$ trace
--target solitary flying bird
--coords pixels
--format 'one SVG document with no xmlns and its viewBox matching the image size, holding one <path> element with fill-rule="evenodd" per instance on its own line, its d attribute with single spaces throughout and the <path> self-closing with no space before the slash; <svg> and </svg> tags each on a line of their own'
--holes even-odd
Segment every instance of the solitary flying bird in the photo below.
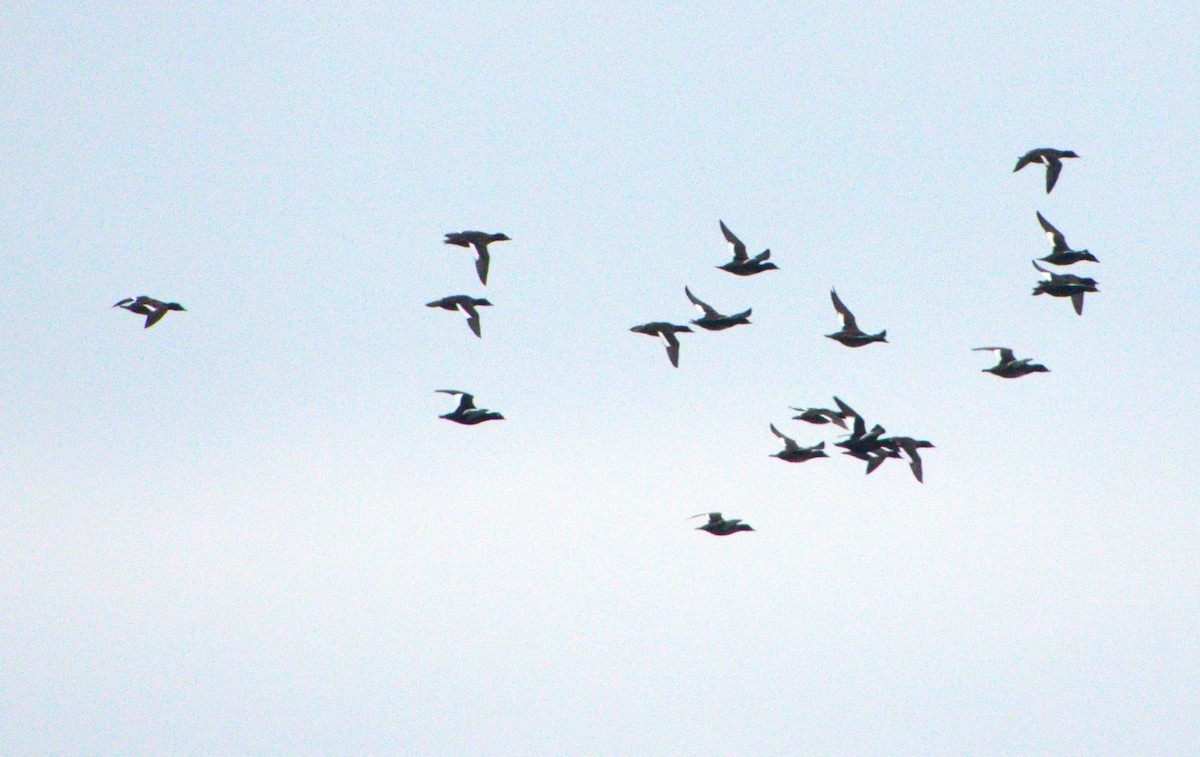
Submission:
<svg viewBox="0 0 1200 757">
<path fill-rule="evenodd" d="M 787 462 L 801 462 L 820 457 L 829 457 L 824 451 L 825 442 L 823 441 L 814 446 L 808 447 L 801 447 L 791 438 L 780 432 L 774 425 L 770 424 L 771 431 L 784 442 L 785 448 L 781 451 L 771 455 Z"/>
<path fill-rule="evenodd" d="M 504 419 L 504 416 L 497 412 L 475 407 L 473 395 L 462 391 L 449 390 L 436 390 L 437 392 L 460 396 L 460 402 L 456 410 L 438 417 L 466 425 L 474 425 L 488 421 Z"/>
<path fill-rule="evenodd" d="M 1042 216 L 1040 212 L 1036 212 L 1039 223 L 1051 241 L 1053 246 L 1051 254 L 1039 259 L 1055 265 L 1065 266 L 1081 261 L 1099 262 L 1097 258 L 1087 250 L 1072 250 L 1068 245 L 1063 234 Z"/>
<path fill-rule="evenodd" d="M 143 295 L 136 298 L 126 298 L 116 303 L 111 307 L 120 307 L 134 313 L 146 316 L 144 328 L 148 328 L 152 326 L 164 317 L 169 310 L 183 311 L 187 310 L 177 302 L 166 303 L 147 296 Z"/>
<path fill-rule="evenodd" d="M 709 520 L 707 523 L 697 528 L 697 530 L 704 530 L 714 535 L 723 536 L 731 534 L 739 531 L 754 531 L 755 529 L 744 523 L 739 519 L 732 519 L 726 520 L 722 518 L 721 513 L 715 512 L 713 513 L 707 513 Z M 690 518 L 702 517 L 706 513 L 700 513 Z"/>
<path fill-rule="evenodd" d="M 1033 295 L 1048 294 L 1054 297 L 1069 297 L 1077 314 L 1082 315 L 1084 300 L 1084 294 L 1088 292 L 1099 292 L 1096 280 L 1088 277 L 1082 277 L 1071 274 L 1059 274 L 1046 270 L 1033 261 L 1034 268 L 1049 277 L 1037 283 L 1033 290 Z"/>
<path fill-rule="evenodd" d="M 680 344 L 675 333 L 682 332 L 692 333 L 691 329 L 684 325 L 676 325 L 665 322 L 651 322 L 633 327 L 629 330 L 634 332 L 659 337 L 663 340 L 670 362 L 674 367 L 678 367 Z"/>
<path fill-rule="evenodd" d="M 886 329 L 876 334 L 867 334 L 858 328 L 855 317 L 847 307 L 842 303 L 835 290 L 831 289 L 831 296 L 834 307 L 842 319 L 843 327 L 840 331 L 825 336 L 839 342 L 846 346 L 854 348 L 863 346 L 872 342 L 887 342 Z"/>
<path fill-rule="evenodd" d="M 427 303 L 427 307 L 444 309 L 450 311 L 458 310 L 467 315 L 467 324 L 477 337 L 481 337 L 481 327 L 480 316 L 477 307 L 493 305 L 487 299 L 473 298 L 467 295 L 452 295 L 433 302 Z"/>
<path fill-rule="evenodd" d="M 1018 171 L 1030 163 L 1044 163 L 1046 167 L 1046 189 L 1047 195 L 1052 190 L 1062 169 L 1062 158 L 1079 158 L 1076 153 L 1070 150 L 1059 150 L 1052 148 L 1038 148 L 1029 151 L 1018 159 L 1014 171 Z"/>
<path fill-rule="evenodd" d="M 474 247 L 477 254 L 476 269 L 482 283 L 486 286 L 490 257 L 487 247 L 491 242 L 510 241 L 509 237 L 502 233 L 491 234 L 479 231 L 465 231 L 459 232 L 446 233 L 444 243 L 464 247 Z"/>
<path fill-rule="evenodd" d="M 748 256 L 746 245 L 737 237 L 733 234 L 723 222 L 719 220 L 721 230 L 726 240 L 732 247 L 734 256 L 732 261 L 717 267 L 739 276 L 750 276 L 767 270 L 778 269 L 775 264 L 768 262 L 771 250 L 767 249 L 752 258 Z"/>
<path fill-rule="evenodd" d="M 741 324 L 748 324 L 752 309 L 748 309 L 742 312 L 731 315 L 723 315 L 707 304 L 700 300 L 691 293 L 689 288 L 685 286 L 685 293 L 690 301 L 701 311 L 702 317 L 690 322 L 707 330 L 717 331 L 729 328 Z"/>
<path fill-rule="evenodd" d="M 1033 363 L 1031 358 L 1016 360 L 1012 349 L 1005 347 L 979 347 L 972 350 L 979 351 L 992 351 L 998 353 L 998 363 L 990 368 L 980 369 L 984 372 L 989 372 L 1004 378 L 1018 378 L 1034 372 L 1050 372 L 1045 366 L 1037 363 Z"/>
</svg>

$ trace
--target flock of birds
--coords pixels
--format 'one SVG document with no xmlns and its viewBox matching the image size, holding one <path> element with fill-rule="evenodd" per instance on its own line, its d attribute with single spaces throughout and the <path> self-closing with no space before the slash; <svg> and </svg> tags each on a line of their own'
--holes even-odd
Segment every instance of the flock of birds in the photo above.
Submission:
<svg viewBox="0 0 1200 757">
<path fill-rule="evenodd" d="M 792 418 L 815 425 L 833 424 L 849 432 L 845 439 L 834 443 L 844 454 L 865 461 L 868 475 L 890 458 L 907 458 L 915 480 L 923 483 L 923 468 L 919 450 L 935 446 L 931 442 L 907 436 L 884 436 L 886 430 L 877 423 L 868 431 L 864 417 L 835 396 L 836 408 L 790 408 L 800 413 Z M 1035 268 L 1045 277 L 1034 286 L 1033 294 L 1070 299 L 1077 314 L 1082 315 L 1084 294 L 1098 291 L 1096 279 L 1051 271 L 1032 261 Z M 720 220 L 720 230 L 733 252 L 733 260 L 716 267 L 743 278 L 779 268 L 770 259 L 769 248 L 751 258 L 744 243 Z M 477 231 L 447 232 L 443 243 L 475 250 L 475 268 L 481 283 L 486 287 L 490 263 L 489 244 L 511 240 L 506 234 Z M 873 334 L 863 331 L 835 290 L 831 289 L 831 301 L 843 327 L 826 337 L 854 349 L 876 342 L 887 343 L 886 329 Z M 701 315 L 689 323 L 707 331 L 719 331 L 750 323 L 751 308 L 727 316 L 702 300 L 685 285 L 684 293 Z M 1052 244 L 1052 252 L 1039 260 L 1054 266 L 1068 266 L 1082 261 L 1099 262 L 1088 250 L 1071 250 L 1063 234 L 1038 211 L 1037 219 Z M 501 413 L 475 406 L 473 394 L 455 389 L 440 389 L 435 392 L 459 397 L 458 407 L 438 417 L 468 426 L 505 418 Z M 1010 347 L 995 346 L 973 348 L 997 353 L 998 364 L 982 370 L 1009 380 L 1049 369 L 1029 358 L 1017 359 Z M 1046 165 L 1046 193 L 1050 194 L 1060 175 L 1064 159 L 1079 157 L 1074 151 L 1039 147 L 1019 157 L 1014 172 L 1034 163 Z M 428 307 L 463 313 L 474 336 L 482 338 L 480 308 L 493 305 L 486 299 L 458 293 L 427 303 Z M 679 333 L 694 333 L 688 324 L 654 321 L 631 327 L 630 331 L 660 338 L 672 366 L 679 366 L 680 348 Z M 157 324 L 169 311 L 185 311 L 184 306 L 143 295 L 123 299 L 113 305 L 145 317 L 144 329 Z M 827 456 L 824 441 L 812 446 L 802 446 L 770 424 L 770 431 L 783 442 L 784 448 L 771 456 L 793 464 Z M 709 520 L 697 529 L 719 536 L 755 529 L 738 519 L 724 519 L 719 511 L 694 515 Z M 853 428 L 846 427 L 852 418 Z"/>
</svg>

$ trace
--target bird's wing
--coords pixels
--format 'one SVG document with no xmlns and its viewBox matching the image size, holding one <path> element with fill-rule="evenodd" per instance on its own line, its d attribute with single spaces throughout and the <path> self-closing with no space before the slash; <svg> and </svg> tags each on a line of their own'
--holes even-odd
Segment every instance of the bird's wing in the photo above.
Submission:
<svg viewBox="0 0 1200 757">
<path fill-rule="evenodd" d="M 723 222 L 719 220 L 720 227 L 723 234 L 728 243 L 733 246 L 734 260 L 740 262 L 747 260 L 747 253 L 745 244 L 737 237 L 733 234 Z"/>
<path fill-rule="evenodd" d="M 797 451 L 799 448 L 798 444 L 792 439 L 782 433 L 772 424 L 770 424 L 770 428 L 773 433 L 784 442 L 786 451 Z"/>
<path fill-rule="evenodd" d="M 1084 292 L 1073 292 L 1070 297 L 1071 300 L 1077 315 L 1082 315 L 1084 302 Z"/>
<path fill-rule="evenodd" d="M 707 304 L 700 300 L 691 293 L 689 288 L 685 286 L 685 292 L 690 301 L 705 315 L 711 317 L 717 317 L 720 315 L 717 311 Z"/>
<path fill-rule="evenodd" d="M 1040 212 L 1037 212 L 1037 217 L 1041 226 L 1053 244 L 1053 248 L 1052 252 L 1056 253 L 1070 250 L 1063 234 L 1040 214 Z"/>
<path fill-rule="evenodd" d="M 1046 192 L 1050 193 L 1054 186 L 1062 169 L 1062 161 L 1055 157 L 1047 156 L 1046 161 Z"/>
<path fill-rule="evenodd" d="M 1014 361 L 1014 355 L 1012 349 L 1005 347 L 979 347 L 977 348 L 973 348 L 973 351 L 990 351 L 997 352 L 1000 363 L 1008 363 Z"/>
<path fill-rule="evenodd" d="M 760 263 L 769 260 L 770 256 L 770 249 L 768 248 L 754 257 L 751 262 Z"/>
<path fill-rule="evenodd" d="M 147 315 L 144 328 L 148 328 L 152 326 L 162 319 L 169 310 L 165 308 L 157 308 L 159 309 L 154 309 Z"/>
<path fill-rule="evenodd" d="M 674 332 L 665 330 L 658 332 L 666 344 L 666 351 L 671 362 L 674 367 L 678 367 L 680 347 L 680 343 Z"/>
<path fill-rule="evenodd" d="M 1020 157 L 1019 157 L 1015 167 L 1013 170 L 1015 172 L 1020 170 L 1025 166 L 1032 162 L 1041 162 L 1040 156 L 1036 154 L 1036 151 L 1032 151 Z"/>
<path fill-rule="evenodd" d="M 854 331 L 858 330 L 855 317 L 844 304 L 837 295 L 835 290 L 831 288 L 831 298 L 836 311 L 838 312 L 842 319 L 844 328 L 850 331 Z"/>
<path fill-rule="evenodd" d="M 117 302 L 111 307 L 122 307 L 128 304 L 135 302 L 134 298 L 125 298 Z"/>
<path fill-rule="evenodd" d="M 476 248 L 478 255 L 476 262 L 476 269 L 482 283 L 486 286 L 487 282 L 488 271 L 490 260 L 490 255 L 485 245 L 476 244 Z"/>
<path fill-rule="evenodd" d="M 478 311 L 472 303 L 468 301 L 459 301 L 458 308 L 466 314 L 468 326 L 477 337 L 481 337 L 481 328 L 480 315 Z"/>
</svg>

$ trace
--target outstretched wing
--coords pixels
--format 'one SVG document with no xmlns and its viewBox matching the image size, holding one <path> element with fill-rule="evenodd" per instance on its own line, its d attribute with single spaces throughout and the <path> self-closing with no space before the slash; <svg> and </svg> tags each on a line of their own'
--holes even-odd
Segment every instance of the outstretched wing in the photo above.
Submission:
<svg viewBox="0 0 1200 757">
<path fill-rule="evenodd" d="M 666 349 L 670 362 L 674 367 L 678 367 L 680 348 L 680 343 L 674 332 L 666 330 L 661 330 L 659 334 L 665 343 Z"/>
<path fill-rule="evenodd" d="M 784 442 L 786 451 L 797 451 L 799 448 L 798 444 L 792 439 L 782 433 L 772 424 L 770 424 L 770 428 L 773 433 Z"/>
<path fill-rule="evenodd" d="M 981 347 L 977 348 L 973 348 L 973 351 L 992 351 L 998 353 L 998 358 L 1001 363 L 1010 363 L 1014 361 L 1015 357 L 1012 349 L 1005 347 Z"/>
<path fill-rule="evenodd" d="M 729 230 L 723 221 L 719 220 L 720 227 L 723 234 L 728 243 L 733 246 L 734 261 L 741 262 L 747 260 L 747 253 L 745 244 Z"/>
<path fill-rule="evenodd" d="M 1013 171 L 1015 172 L 1020 170 L 1031 162 L 1041 162 L 1041 157 L 1036 150 L 1027 153 L 1019 158 Z"/>
<path fill-rule="evenodd" d="M 713 308 L 696 297 L 691 293 L 689 288 L 685 286 L 685 293 L 690 301 L 705 315 L 711 317 L 718 317 L 720 314 Z"/>
<path fill-rule="evenodd" d="M 485 245 L 481 244 L 475 244 L 478 256 L 475 264 L 478 275 L 482 283 L 486 286 L 490 259 L 490 255 Z"/>
<path fill-rule="evenodd" d="M 1050 193 L 1054 186 L 1062 169 L 1062 162 L 1058 158 L 1051 156 L 1047 156 L 1045 161 L 1047 166 L 1046 171 L 1046 193 Z"/>
<path fill-rule="evenodd" d="M 1041 226 L 1053 244 L 1053 253 L 1069 251 L 1069 248 L 1064 236 L 1060 231 L 1044 218 L 1040 212 L 1037 212 L 1037 217 Z"/>
<path fill-rule="evenodd" d="M 842 319 L 844 329 L 851 331 L 857 331 L 858 329 L 854 315 L 849 310 L 840 299 L 836 293 L 836 290 L 831 289 L 831 298 L 836 311 L 838 312 Z"/>
</svg>

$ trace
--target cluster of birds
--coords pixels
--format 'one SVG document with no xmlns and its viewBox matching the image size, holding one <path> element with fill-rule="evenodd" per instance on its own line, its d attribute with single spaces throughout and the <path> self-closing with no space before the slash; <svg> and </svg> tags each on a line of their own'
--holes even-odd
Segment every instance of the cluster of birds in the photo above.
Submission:
<svg viewBox="0 0 1200 757">
<path fill-rule="evenodd" d="M 868 475 L 890 458 L 906 458 L 917 482 L 923 482 L 922 461 L 918 450 L 935 446 L 931 442 L 907 436 L 884 436 L 886 430 L 876 423 L 869 431 L 863 417 L 835 396 L 836 408 L 790 408 L 800 413 L 792 418 L 816 425 L 832 424 L 849 431 L 846 438 L 833 444 L 843 449 L 843 454 L 865 461 Z M 1047 277 L 1034 287 L 1033 294 L 1070 298 L 1078 315 L 1082 315 L 1084 294 L 1099 291 L 1095 279 L 1049 271 L 1033 260 L 1033 266 Z M 732 260 L 716 267 L 740 277 L 750 277 L 779 267 L 770 261 L 770 248 L 750 257 L 745 244 L 720 220 L 719 227 L 733 254 Z M 842 329 L 824 336 L 853 349 L 877 342 L 887 343 L 886 329 L 873 334 L 863 331 L 834 288 L 830 296 Z M 444 244 L 475 249 L 475 266 L 480 282 L 486 287 L 490 263 L 489 244 L 511 240 L 506 234 L 475 231 L 445 233 Z M 689 323 L 709 332 L 750 324 L 751 308 L 727 316 L 699 298 L 685 285 L 684 294 L 701 315 Z M 1055 266 L 1068 266 L 1082 261 L 1099 262 L 1088 250 L 1071 250 L 1063 234 L 1038 211 L 1037 219 L 1052 243 L 1052 252 L 1039 260 Z M 473 394 L 458 389 L 440 389 L 435 392 L 459 397 L 458 407 L 438 417 L 468 426 L 505 418 L 501 413 L 475 406 Z M 483 337 L 479 308 L 493 305 L 488 299 L 457 293 L 428 303 L 427 307 L 462 313 L 474 336 Z M 1014 172 L 1036 162 L 1046 166 L 1046 191 L 1048 195 L 1060 176 L 1064 159 L 1079 157 L 1074 151 L 1039 147 L 1019 157 Z M 679 333 L 693 333 L 689 325 L 664 321 L 653 321 L 631 327 L 631 331 L 660 338 L 672 366 L 678 368 L 680 351 Z M 1006 379 L 1050 370 L 1029 358 L 1017 359 L 1010 347 L 979 347 L 974 350 L 997 352 L 998 364 L 982 370 Z M 145 317 L 144 329 L 156 324 L 170 311 L 185 311 L 184 306 L 143 295 L 120 300 L 113 305 Z M 769 423 L 770 431 L 783 442 L 784 448 L 772 456 L 791 464 L 827 456 L 824 441 L 805 448 Z M 755 529 L 738 519 L 726 519 L 714 511 L 699 529 L 720 536 Z M 852 417 L 853 428 L 846 427 Z"/>
</svg>

